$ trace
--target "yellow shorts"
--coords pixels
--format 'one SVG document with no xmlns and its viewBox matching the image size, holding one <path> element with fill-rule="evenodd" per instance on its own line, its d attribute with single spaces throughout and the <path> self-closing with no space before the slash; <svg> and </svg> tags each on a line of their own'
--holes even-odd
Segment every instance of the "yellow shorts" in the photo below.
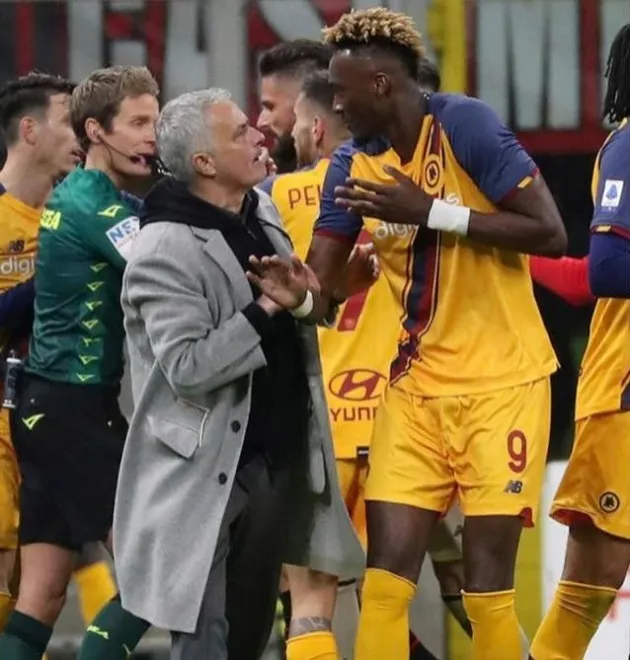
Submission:
<svg viewBox="0 0 630 660">
<path fill-rule="evenodd" d="M 576 434 L 569 462 L 553 502 L 550 514 L 552 518 L 564 524 L 589 521 L 599 529 L 611 535 L 630 540 L 630 411 L 595 415 L 579 420 L 576 424 Z"/>
<path fill-rule="evenodd" d="M 457 495 L 464 516 L 493 515 L 521 515 L 528 526 L 535 520 L 543 480 L 550 427 L 550 385 L 548 377 L 534 382 L 486 394 L 451 397 L 426 398 L 414 395 L 393 386 L 387 387 L 376 416 L 370 452 L 370 470 L 366 486 L 366 499 L 400 503 L 444 513 Z"/>
<path fill-rule="evenodd" d="M 18 545 L 19 503 L 19 490 L 20 478 L 19 469 L 13 446 L 11 441 L 8 410 L 1 408 L 0 413 L 0 550 L 16 549 Z"/>
<path fill-rule="evenodd" d="M 367 535 L 365 501 L 365 485 L 368 469 L 367 459 L 357 458 L 353 459 L 336 459 L 337 471 L 341 492 L 356 532 L 364 548 L 367 548 Z"/>
</svg>

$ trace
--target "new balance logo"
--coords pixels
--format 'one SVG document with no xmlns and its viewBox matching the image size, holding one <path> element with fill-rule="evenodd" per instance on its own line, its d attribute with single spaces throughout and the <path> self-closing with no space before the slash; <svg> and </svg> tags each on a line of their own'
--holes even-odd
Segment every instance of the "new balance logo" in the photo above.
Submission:
<svg viewBox="0 0 630 660">
<path fill-rule="evenodd" d="M 504 492 L 505 493 L 520 494 L 522 490 L 523 486 L 522 481 L 510 480 L 506 485 Z"/>
<path fill-rule="evenodd" d="M 36 414 L 22 419 L 23 424 L 27 427 L 29 431 L 32 431 L 33 429 L 41 419 L 46 416 L 43 414 Z"/>
</svg>

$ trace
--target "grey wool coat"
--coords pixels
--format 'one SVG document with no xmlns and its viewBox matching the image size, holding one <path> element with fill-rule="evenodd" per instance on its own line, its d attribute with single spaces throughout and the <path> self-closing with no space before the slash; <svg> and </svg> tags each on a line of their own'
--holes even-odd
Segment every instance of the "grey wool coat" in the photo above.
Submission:
<svg viewBox="0 0 630 660">
<path fill-rule="evenodd" d="M 116 570 L 123 607 L 157 627 L 190 633 L 195 630 L 221 524 L 236 471 L 248 420 L 253 372 L 266 364 L 258 334 L 240 311 L 253 300 L 251 290 L 239 263 L 219 231 L 159 221 L 143 228 L 136 240 L 124 275 L 122 299 L 127 335 L 134 409 L 119 474 L 113 526 Z M 284 562 L 303 565 L 344 578 L 359 577 L 364 569 L 364 555 L 345 508 L 338 485 L 328 414 L 321 377 L 316 328 L 299 324 L 312 403 L 308 429 L 308 474 L 304 475 L 302 490 L 292 497 L 294 515 L 310 528 L 310 535 L 296 534 L 293 543 L 288 529 Z M 265 231 L 280 256 L 290 254 L 291 246 L 274 205 L 265 193 L 259 192 L 258 216 L 266 222 Z"/>
</svg>

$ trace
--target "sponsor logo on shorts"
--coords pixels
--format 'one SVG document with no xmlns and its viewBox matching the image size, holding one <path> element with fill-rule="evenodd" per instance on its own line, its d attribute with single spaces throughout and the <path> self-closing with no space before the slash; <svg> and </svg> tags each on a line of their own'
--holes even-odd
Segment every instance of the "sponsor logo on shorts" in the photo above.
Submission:
<svg viewBox="0 0 630 660">
<path fill-rule="evenodd" d="M 32 431 L 39 421 L 46 416 L 43 414 L 35 414 L 26 418 L 22 418 L 23 424 L 27 427 L 29 431 Z"/>
<path fill-rule="evenodd" d="M 509 480 L 505 486 L 504 493 L 521 494 L 523 487 L 523 483 L 519 480 Z"/>
<path fill-rule="evenodd" d="M 352 401 L 367 401 L 379 399 L 384 389 L 386 382 L 386 378 L 378 372 L 367 369 L 355 369 L 341 372 L 335 375 L 329 382 L 329 389 L 332 394 L 341 399 Z"/>
<path fill-rule="evenodd" d="M 601 510 L 606 513 L 612 513 L 618 510 L 620 505 L 620 501 L 618 496 L 614 492 L 610 491 L 606 491 L 600 496 L 599 501 L 599 505 Z"/>
</svg>

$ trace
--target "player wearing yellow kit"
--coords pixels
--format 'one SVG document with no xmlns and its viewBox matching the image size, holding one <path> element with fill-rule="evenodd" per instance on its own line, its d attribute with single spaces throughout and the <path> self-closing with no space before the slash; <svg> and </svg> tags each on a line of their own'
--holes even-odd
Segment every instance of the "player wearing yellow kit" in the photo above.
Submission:
<svg viewBox="0 0 630 660">
<path fill-rule="evenodd" d="M 319 338 L 324 382 L 326 386 L 341 488 L 357 531 L 365 543 L 365 513 L 363 507 L 363 494 L 367 465 L 367 456 L 375 413 L 386 381 L 387 366 L 391 360 L 401 327 L 398 319 L 396 301 L 386 280 L 380 277 L 372 287 L 354 295 L 341 305 L 333 328 L 319 327 Z M 314 113 L 301 110 L 302 105 L 327 105 L 315 95 L 329 94 L 332 107 L 332 94 L 326 73 L 312 75 L 305 81 L 304 90 L 296 105 L 296 122 L 293 132 L 300 161 L 309 160 L 313 163 L 293 173 L 271 178 L 265 187 L 278 208 L 297 255 L 305 260 L 312 237 L 314 225 L 318 215 L 321 191 L 330 159 L 309 154 L 305 132 L 312 130 L 318 132 L 313 141 L 315 146 L 325 139 L 328 144 L 321 151 L 329 155 L 350 136 L 340 120 L 329 109 L 328 124 L 324 129 L 321 115 L 310 125 L 304 126 Z M 380 325 L 374 332 L 375 322 Z"/>
<path fill-rule="evenodd" d="M 431 530 L 456 495 L 465 514 L 464 541 L 467 570 L 464 602 L 473 627 L 473 660 L 520 660 L 522 654 L 513 592 L 514 564 L 523 521 L 530 522 L 537 509 L 548 441 L 550 397 L 549 376 L 556 368 L 556 360 L 536 306 L 525 253 L 561 255 L 567 243 L 560 215 L 532 160 L 487 105 L 468 97 L 421 93 L 415 80 L 423 48 L 410 17 L 377 8 L 344 15 L 325 37 L 336 49 L 329 69 L 338 110 L 356 139 L 334 155 L 328 170 L 308 262 L 322 286 L 306 297 L 313 302 L 312 318 L 321 317 L 327 309 L 351 249 L 363 226 L 372 234 L 382 268 L 398 301 L 398 313 L 405 330 L 375 422 L 367 487 L 368 558 L 355 660 L 408 657 L 408 611 Z M 272 293 L 279 278 L 291 277 L 290 267 L 274 262 L 257 269 L 265 293 Z"/>
<path fill-rule="evenodd" d="M 570 459 L 552 506 L 551 516 L 570 527 L 564 569 L 553 602 L 540 627 L 530 653 L 535 660 L 579 660 L 586 652 L 589 642 L 613 603 L 630 565 L 630 23 L 621 29 L 612 45 L 607 66 L 608 86 L 604 114 L 611 122 L 620 124 L 601 149 L 596 161 L 592 184 L 594 211 L 589 258 L 589 278 L 592 292 L 598 299 L 591 323 L 589 339 L 581 368 L 576 401 L 576 435 Z"/>
<path fill-rule="evenodd" d="M 14 349 L 19 356 L 24 354 L 30 328 L 33 294 L 31 278 L 33 274 L 37 232 L 39 225 L 39 210 L 24 203 L 7 191 L 2 184 L 2 172 L 0 172 L 0 338 L 2 354 L 4 358 Z M 18 541 L 17 535 L 19 522 L 19 469 L 11 439 L 8 408 L 1 408 L 0 413 L 0 631 L 3 627 L 13 606 L 11 583 Z"/>
<path fill-rule="evenodd" d="M 42 206 L 49 195 L 56 179 L 76 166 L 78 159 L 76 139 L 69 123 L 68 103 L 74 85 L 65 79 L 42 74 L 33 73 L 8 84 L 0 93 L 0 128 L 7 142 L 7 160 L 0 172 L 0 344 L 3 358 L 13 349 L 24 358 L 32 326 L 34 260 Z M 8 410 L 0 411 L 0 632 L 14 604 L 9 590 L 18 540 L 20 474 L 11 439 Z M 115 593 L 113 580 L 98 548 L 85 548 L 80 561 L 81 567 L 74 573 L 82 612 L 88 623 L 100 608 Z"/>
</svg>

